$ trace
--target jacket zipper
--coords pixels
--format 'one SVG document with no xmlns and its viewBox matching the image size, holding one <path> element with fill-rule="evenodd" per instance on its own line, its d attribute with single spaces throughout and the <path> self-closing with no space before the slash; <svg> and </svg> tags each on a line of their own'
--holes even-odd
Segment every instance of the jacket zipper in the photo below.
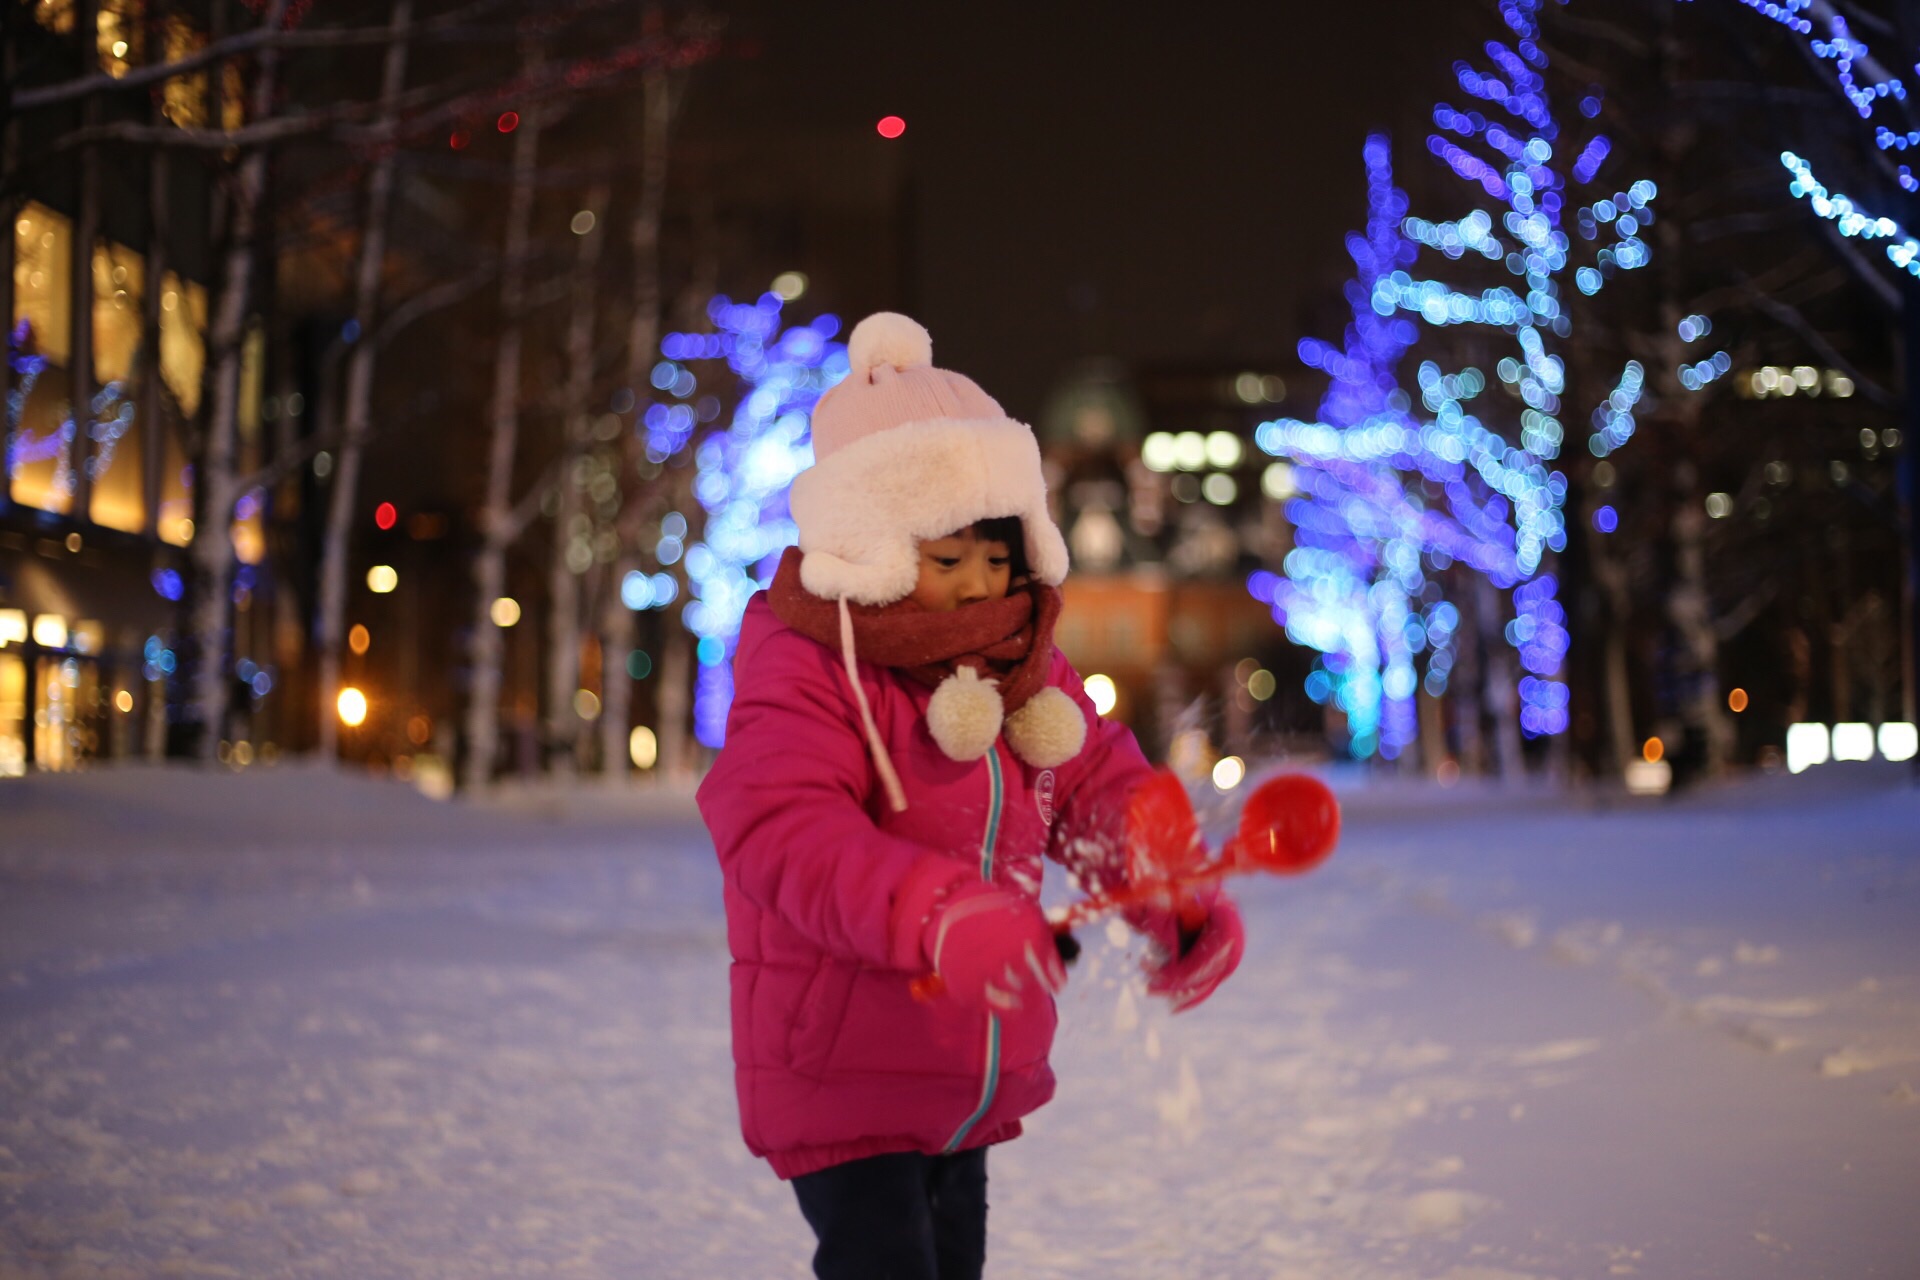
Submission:
<svg viewBox="0 0 1920 1280">
<path fill-rule="evenodd" d="M 952 1153 L 986 1114 L 993 1103 L 999 1079 L 1001 1044 L 1001 1026 L 997 1015 L 988 1014 L 988 1029 L 982 1094 L 977 1106 L 943 1148 L 943 1153 Z M 997 742 L 987 755 L 989 778 L 989 811 L 981 851 L 980 867 L 982 881 L 992 882 L 994 850 L 1004 802 L 1003 778 Z"/>
</svg>

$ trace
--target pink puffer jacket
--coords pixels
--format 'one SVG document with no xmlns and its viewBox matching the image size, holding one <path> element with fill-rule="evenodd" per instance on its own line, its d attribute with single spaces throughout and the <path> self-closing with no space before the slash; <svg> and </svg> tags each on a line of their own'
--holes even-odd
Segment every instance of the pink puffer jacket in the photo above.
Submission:
<svg viewBox="0 0 1920 1280">
<path fill-rule="evenodd" d="M 697 796 L 721 861 L 731 954 L 732 1031 L 744 1139 L 783 1179 L 882 1152 L 965 1150 L 1018 1136 L 1020 1118 L 1047 1102 L 1055 1089 L 1048 1056 L 1056 1020 L 1051 999 L 1029 997 L 1018 1010 L 994 1015 L 945 998 L 916 1002 L 892 925 L 897 900 L 925 897 L 929 883 L 976 876 L 1037 896 L 1044 853 L 1079 873 L 1083 883 L 1122 883 L 1118 831 L 1127 796 L 1151 771 L 1128 729 L 1099 719 L 1070 664 L 1056 650 L 1049 680 L 1079 703 L 1090 724 L 1081 754 L 1051 771 L 1026 766 L 1002 742 L 982 761 L 955 763 L 933 742 L 924 717 L 931 690 L 888 668 L 860 663 L 860 679 L 910 803 L 903 813 L 888 808 L 866 747 L 844 666 L 836 653 L 780 623 L 762 593 L 747 608 L 735 663 L 736 687 L 724 746 Z"/>
</svg>

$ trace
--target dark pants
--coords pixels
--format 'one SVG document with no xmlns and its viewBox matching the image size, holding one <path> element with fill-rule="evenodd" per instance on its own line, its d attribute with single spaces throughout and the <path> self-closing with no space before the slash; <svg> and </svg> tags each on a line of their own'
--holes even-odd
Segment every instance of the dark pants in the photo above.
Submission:
<svg viewBox="0 0 1920 1280">
<path fill-rule="evenodd" d="M 980 1280 L 985 1258 L 987 1205 L 986 1150 L 982 1148 L 950 1155 L 891 1153 L 848 1162 L 791 1180 L 803 1214 L 820 1241 L 812 1265 L 819 1280 Z"/>
</svg>

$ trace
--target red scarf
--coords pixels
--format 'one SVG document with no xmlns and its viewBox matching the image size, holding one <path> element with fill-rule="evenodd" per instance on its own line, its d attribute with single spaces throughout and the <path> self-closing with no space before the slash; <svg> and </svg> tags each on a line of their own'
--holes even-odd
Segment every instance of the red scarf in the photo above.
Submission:
<svg viewBox="0 0 1920 1280">
<path fill-rule="evenodd" d="M 995 679 L 1005 713 L 1011 715 L 1048 684 L 1053 650 L 1053 630 L 1061 608 L 1061 596 L 1055 588 L 1031 579 L 1002 598 L 983 601 L 948 612 L 928 612 L 908 598 L 882 607 L 849 603 L 858 658 L 898 669 L 928 687 L 934 687 L 960 667 L 970 667 L 982 676 Z M 800 580 L 801 551 L 791 546 L 784 554 L 769 593 L 770 606 L 783 622 L 836 652 L 841 648 L 838 603 L 809 593 Z"/>
</svg>

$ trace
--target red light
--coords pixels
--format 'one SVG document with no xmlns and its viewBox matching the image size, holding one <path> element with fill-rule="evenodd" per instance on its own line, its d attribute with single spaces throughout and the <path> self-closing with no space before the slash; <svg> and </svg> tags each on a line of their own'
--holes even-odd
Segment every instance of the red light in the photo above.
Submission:
<svg viewBox="0 0 1920 1280">
<path fill-rule="evenodd" d="M 507 111 L 501 114 L 497 121 L 497 128 L 500 133 L 505 134 L 513 132 L 518 126 L 520 122 L 520 117 L 517 112 Z"/>
<path fill-rule="evenodd" d="M 459 150 L 465 149 L 470 143 L 470 134 L 465 130 L 456 130 L 451 133 L 449 140 L 450 149 Z"/>
<path fill-rule="evenodd" d="M 889 115 L 881 119 L 876 126 L 879 134 L 884 138 L 893 139 L 900 137 L 905 131 L 907 125 L 904 119 L 896 115 Z"/>
<path fill-rule="evenodd" d="M 386 501 L 377 506 L 375 513 L 375 521 L 378 528 L 383 531 L 392 529 L 397 521 L 397 510 L 394 504 Z"/>
</svg>

